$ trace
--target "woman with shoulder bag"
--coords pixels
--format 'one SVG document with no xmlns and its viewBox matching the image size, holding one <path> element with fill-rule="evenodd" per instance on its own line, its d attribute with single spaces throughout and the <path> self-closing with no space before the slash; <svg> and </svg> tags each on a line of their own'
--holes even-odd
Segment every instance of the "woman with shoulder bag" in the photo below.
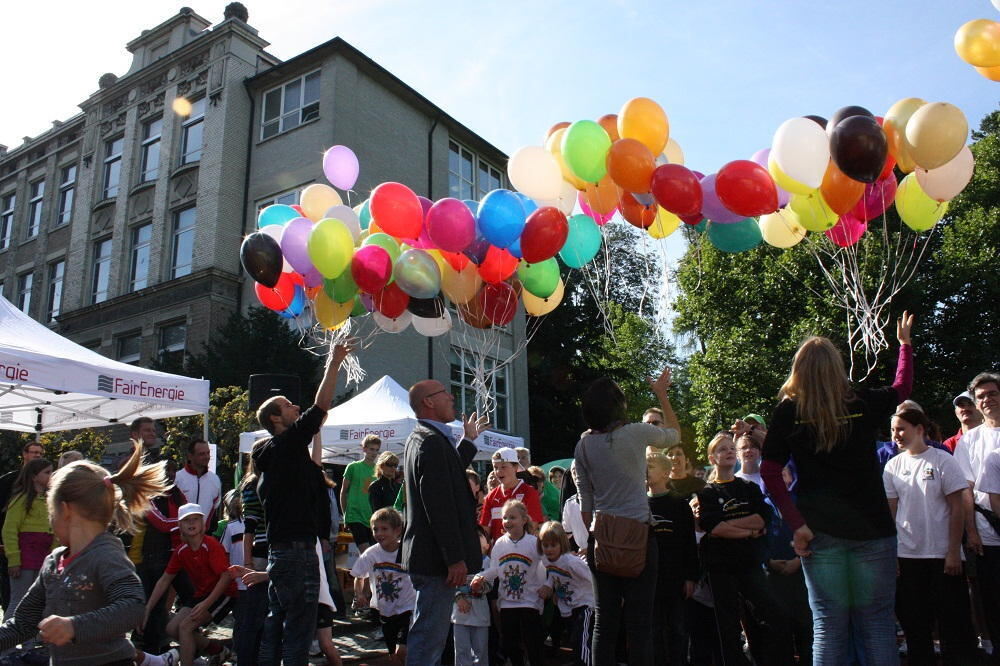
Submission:
<svg viewBox="0 0 1000 666">
<path fill-rule="evenodd" d="M 680 440 L 677 424 L 667 393 L 670 386 L 670 369 L 666 368 L 650 385 L 671 428 L 642 423 L 625 424 L 627 408 L 626 398 L 619 386 L 609 378 L 598 379 L 587 388 L 582 399 L 583 418 L 589 429 L 580 439 L 574 452 L 583 520 L 591 529 L 587 555 L 588 563 L 593 571 L 596 602 L 596 616 L 591 660 L 596 664 L 615 663 L 615 647 L 624 609 L 629 665 L 646 666 L 652 664 L 652 618 L 658 556 L 655 539 L 650 537 L 652 520 L 646 493 L 646 446 L 668 447 Z"/>
</svg>

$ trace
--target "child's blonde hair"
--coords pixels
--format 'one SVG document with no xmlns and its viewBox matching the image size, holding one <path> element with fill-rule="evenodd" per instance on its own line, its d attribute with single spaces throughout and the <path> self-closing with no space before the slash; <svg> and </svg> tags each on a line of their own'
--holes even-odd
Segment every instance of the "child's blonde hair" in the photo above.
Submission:
<svg viewBox="0 0 1000 666">
<path fill-rule="evenodd" d="M 570 552 L 569 538 L 562 524 L 557 521 L 548 521 L 543 524 L 539 530 L 537 546 L 539 554 L 543 553 L 542 548 L 543 544 L 552 543 L 558 543 L 561 555 Z"/>
<path fill-rule="evenodd" d="M 384 522 L 394 529 L 402 530 L 404 522 L 403 518 L 399 511 L 392 507 L 383 507 L 372 514 L 370 522 L 372 528 L 376 522 Z"/>
<path fill-rule="evenodd" d="M 647 466 L 656 466 L 664 469 L 668 471 L 672 468 L 672 464 L 665 454 L 660 452 L 651 452 L 646 454 L 646 460 Z"/>
<path fill-rule="evenodd" d="M 382 451 L 376 460 L 375 466 L 376 476 L 381 478 L 383 470 L 383 466 L 388 463 L 395 463 L 398 468 L 399 460 L 397 455 L 390 451 Z"/>
<path fill-rule="evenodd" d="M 134 532 L 135 526 L 134 518 L 142 515 L 148 510 L 152 498 L 163 494 L 171 485 L 167 479 L 164 470 L 165 463 L 142 464 L 143 447 L 140 442 L 136 441 L 130 458 L 124 463 L 116 474 L 111 475 L 103 468 L 89 461 L 84 460 L 73 462 L 55 471 L 47 498 L 50 515 L 54 515 L 62 502 L 72 504 L 83 518 L 106 525 L 114 525 L 119 531 Z"/>
<path fill-rule="evenodd" d="M 502 506 L 501 515 L 505 514 L 509 508 L 519 510 L 525 522 L 525 532 L 531 532 L 533 528 L 533 523 L 525 504 L 521 500 L 513 499 L 509 500 Z"/>
<path fill-rule="evenodd" d="M 725 432 L 720 432 L 710 441 L 707 447 L 707 454 L 709 457 L 713 456 L 718 446 L 727 441 L 733 441 L 732 434 Z M 715 482 L 718 478 L 717 465 L 713 464 L 712 470 L 710 472 L 707 481 L 711 483 Z"/>
</svg>

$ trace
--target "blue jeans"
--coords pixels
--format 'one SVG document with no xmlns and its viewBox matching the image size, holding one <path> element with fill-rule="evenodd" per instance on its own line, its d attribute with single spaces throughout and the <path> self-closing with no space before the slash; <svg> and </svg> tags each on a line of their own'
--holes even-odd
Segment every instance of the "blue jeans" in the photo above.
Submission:
<svg viewBox="0 0 1000 666">
<path fill-rule="evenodd" d="M 310 644 L 316 632 L 319 583 L 319 561 L 316 554 L 315 542 L 293 542 L 288 544 L 272 545 L 268 557 L 269 584 L 268 589 L 269 612 L 265 622 L 259 664 L 269 666 L 282 663 L 286 666 L 303 666 L 308 664 Z"/>
<path fill-rule="evenodd" d="M 446 644 L 449 631 L 451 625 L 450 620 L 455 594 L 455 588 L 447 586 L 445 577 L 424 575 L 411 573 L 410 578 L 416 593 L 415 608 L 407 642 L 406 664 L 416 666 L 431 666 L 439 664 Z"/>
<path fill-rule="evenodd" d="M 885 666 L 898 664 L 899 660 L 896 642 L 894 607 L 896 588 L 896 558 L 897 544 L 895 536 L 863 541 L 839 538 L 817 532 L 810 546 L 813 555 L 802 559 L 814 625 L 813 664 L 817 666 L 839 666 L 850 663 L 850 633 L 868 666 Z"/>
<path fill-rule="evenodd" d="M 233 639 L 237 660 L 240 666 L 257 666 L 261 644 L 262 632 L 268 608 L 268 584 L 260 583 L 240 591 L 233 611 L 234 621 Z"/>
</svg>

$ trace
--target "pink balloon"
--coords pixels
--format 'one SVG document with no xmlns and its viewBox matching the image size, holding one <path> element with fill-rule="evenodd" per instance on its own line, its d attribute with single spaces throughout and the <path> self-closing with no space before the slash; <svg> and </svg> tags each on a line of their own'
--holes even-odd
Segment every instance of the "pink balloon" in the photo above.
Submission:
<svg viewBox="0 0 1000 666">
<path fill-rule="evenodd" d="M 858 203 L 847 213 L 857 219 L 868 221 L 880 216 L 891 206 L 895 198 L 897 190 L 897 184 L 894 173 L 890 171 L 884 178 L 870 184 L 866 185 L 864 194 Z"/>
<path fill-rule="evenodd" d="M 835 244 L 841 247 L 848 247 L 854 245 L 860 239 L 867 229 L 867 222 L 859 219 L 849 212 L 840 218 L 834 227 L 825 231 L 826 236 Z"/>
<path fill-rule="evenodd" d="M 617 209 L 603 215 L 596 212 L 590 207 L 583 192 L 578 192 L 578 202 L 584 214 L 590 217 L 600 226 L 604 225 L 612 219 Z"/>
<path fill-rule="evenodd" d="M 452 198 L 444 198 L 433 204 L 427 213 L 425 226 L 433 245 L 443 250 L 451 252 L 463 252 L 476 238 L 476 218 L 463 201 Z"/>
<path fill-rule="evenodd" d="M 341 145 L 336 145 L 325 151 L 323 159 L 323 168 L 325 176 L 333 186 L 343 190 L 349 190 L 356 184 L 359 174 L 359 162 L 354 152 L 348 147 Z"/>
<path fill-rule="evenodd" d="M 367 293 L 372 294 L 383 288 L 388 282 L 392 274 L 392 260 L 388 252 L 378 245 L 368 245 L 358 249 L 352 258 L 351 269 L 352 276 L 359 289 Z"/>
<path fill-rule="evenodd" d="M 418 199 L 422 207 L 424 219 L 424 223 L 421 229 L 420 236 L 416 239 L 408 243 L 412 247 L 418 249 L 432 249 L 436 247 L 430 237 L 426 221 L 428 212 L 433 205 L 432 201 L 425 197 L 418 195 Z"/>
</svg>

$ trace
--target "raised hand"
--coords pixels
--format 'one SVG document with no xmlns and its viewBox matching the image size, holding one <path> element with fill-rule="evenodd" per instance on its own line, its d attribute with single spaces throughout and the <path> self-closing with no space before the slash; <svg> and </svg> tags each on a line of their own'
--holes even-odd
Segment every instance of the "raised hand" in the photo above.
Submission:
<svg viewBox="0 0 1000 666">
<path fill-rule="evenodd" d="M 657 379 L 650 378 L 646 378 L 654 394 L 660 395 L 666 393 L 671 386 L 671 377 L 672 373 L 670 367 L 665 367 Z"/>
<path fill-rule="evenodd" d="M 467 417 L 463 417 L 464 435 L 469 441 L 473 441 L 485 430 L 490 426 L 487 415 L 478 416 L 477 412 L 473 412 Z"/>
<path fill-rule="evenodd" d="M 897 339 L 901 345 L 907 345 L 911 344 L 911 335 L 914 317 L 914 315 L 910 314 L 905 310 L 897 322 Z"/>
</svg>

